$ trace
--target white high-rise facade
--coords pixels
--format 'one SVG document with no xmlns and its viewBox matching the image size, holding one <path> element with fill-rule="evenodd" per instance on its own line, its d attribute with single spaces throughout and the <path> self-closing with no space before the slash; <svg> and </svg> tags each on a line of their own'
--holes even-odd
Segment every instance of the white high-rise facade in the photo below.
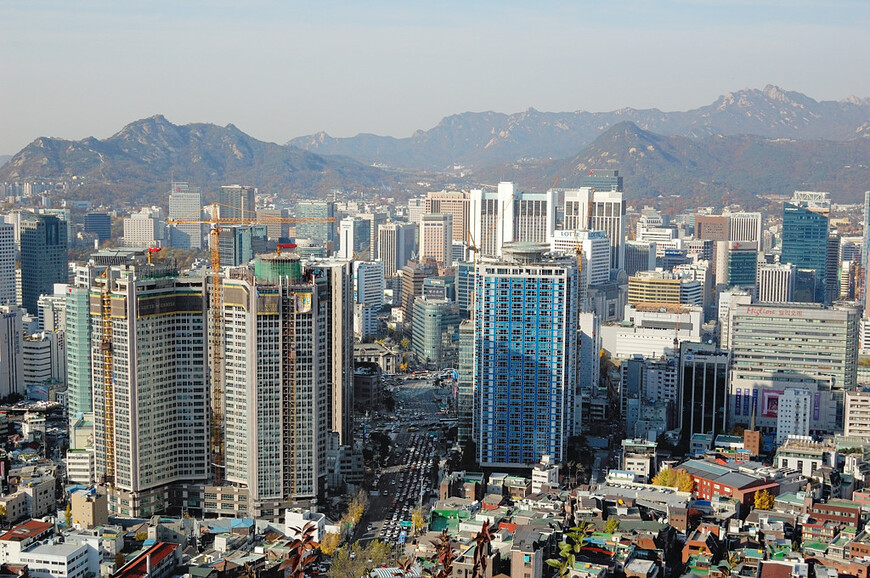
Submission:
<svg viewBox="0 0 870 578">
<path fill-rule="evenodd" d="M 385 277 L 384 272 L 384 264 L 381 262 L 366 262 L 356 261 L 354 267 L 355 302 L 375 307 L 381 307 L 384 303 Z"/>
<path fill-rule="evenodd" d="M 742 242 L 756 242 L 758 247 L 762 247 L 762 215 L 758 212 L 725 213 L 729 219 L 728 228 L 728 240 Z"/>
<path fill-rule="evenodd" d="M 173 220 L 199 220 L 201 217 L 200 213 L 202 209 L 202 195 L 198 190 L 190 188 L 187 183 L 172 183 L 169 199 L 168 219 Z M 179 223 L 170 225 L 169 234 L 169 239 L 171 246 L 184 249 L 201 249 L 203 236 L 201 223 Z"/>
<path fill-rule="evenodd" d="M 794 388 L 786 390 L 779 398 L 778 407 L 776 443 L 781 444 L 790 436 L 810 436 L 810 428 L 814 405 L 813 403 L 814 393 L 806 389 Z"/>
<path fill-rule="evenodd" d="M 12 305 L 16 304 L 16 281 L 15 254 L 16 250 L 15 241 L 15 226 L 5 223 L 0 223 L 0 305 Z"/>
<path fill-rule="evenodd" d="M 339 247 L 338 258 L 344 260 L 357 260 L 368 261 L 372 260 L 372 256 L 373 240 L 371 234 L 371 221 L 360 217 L 346 217 L 340 221 L 339 230 Z"/>
<path fill-rule="evenodd" d="M 598 191 L 590 187 L 584 187 L 577 189 L 564 190 L 564 230 L 590 229 L 604 231 L 610 241 L 611 247 L 611 269 L 619 270 L 624 268 L 625 239 L 625 203 L 622 191 Z"/>
<path fill-rule="evenodd" d="M 516 185 L 510 182 L 500 182 L 496 191 L 472 190 L 470 194 L 469 221 L 469 229 L 473 238 L 469 241 L 478 248 L 481 256 L 500 256 L 503 244 L 513 242 L 548 243 L 555 229 L 556 219 L 556 191 L 550 191 L 546 193 L 526 193 L 518 191 Z"/>
<path fill-rule="evenodd" d="M 761 264 L 758 268 L 758 301 L 764 303 L 784 303 L 793 301 L 796 273 L 796 267 L 788 262 L 783 264 Z"/>
<path fill-rule="evenodd" d="M 386 278 L 391 278 L 406 265 L 416 251 L 416 225 L 412 223 L 389 222 L 381 226 L 378 233 L 378 260 L 384 264 L 384 274 Z"/>
<path fill-rule="evenodd" d="M 174 484 L 205 483 L 209 467 L 208 440 L 206 297 L 204 278 L 179 276 L 173 265 L 161 265 L 111 266 L 104 277 L 97 278 L 90 292 L 91 346 L 97 478 L 109 482 L 109 511 L 118 515 L 145 517 L 167 509 L 169 488 Z"/>
</svg>

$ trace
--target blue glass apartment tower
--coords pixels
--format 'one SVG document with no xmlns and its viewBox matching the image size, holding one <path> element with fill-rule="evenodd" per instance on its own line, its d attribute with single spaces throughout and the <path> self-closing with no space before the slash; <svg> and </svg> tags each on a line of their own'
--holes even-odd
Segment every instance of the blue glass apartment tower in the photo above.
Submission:
<svg viewBox="0 0 870 578">
<path fill-rule="evenodd" d="M 781 262 L 794 264 L 798 270 L 813 271 L 813 287 L 796 288 L 796 294 L 809 294 L 798 300 L 824 302 L 830 203 L 827 193 L 796 191 L 791 201 L 784 203 L 783 214 Z"/>
<path fill-rule="evenodd" d="M 575 434 L 574 403 L 578 379 L 579 325 L 579 275 L 576 260 L 570 257 L 545 258 L 546 246 L 524 243 L 510 243 L 503 246 L 503 256 L 499 259 L 485 258 L 478 262 L 475 282 L 473 356 L 474 435 L 479 463 L 483 467 L 528 466 L 539 462 L 542 455 L 551 455 L 555 461 L 564 460 L 566 439 Z"/>
</svg>

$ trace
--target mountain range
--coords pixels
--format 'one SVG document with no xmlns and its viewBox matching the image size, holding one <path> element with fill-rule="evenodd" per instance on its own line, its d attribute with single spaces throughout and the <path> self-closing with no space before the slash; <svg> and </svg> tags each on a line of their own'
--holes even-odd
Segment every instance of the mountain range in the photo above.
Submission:
<svg viewBox="0 0 870 578">
<path fill-rule="evenodd" d="M 678 197 L 688 203 L 757 202 L 758 195 L 768 193 L 787 194 L 796 189 L 830 190 L 839 202 L 859 202 L 870 180 L 870 99 L 818 102 L 801 94 L 769 86 L 761 90 L 746 90 L 727 94 L 709 106 L 685 112 L 625 109 L 608 113 L 543 113 L 531 109 L 519 114 L 467 113 L 447 117 L 438 126 L 405 139 L 367 135 L 335 140 L 323 134 L 295 139 L 284 145 L 259 141 L 231 125 L 195 124 L 177 126 L 159 115 L 132 122 L 104 141 L 91 137 L 78 141 L 39 137 L 0 167 L 0 182 L 28 180 L 62 180 L 74 186 L 64 196 L 132 205 L 163 203 L 171 179 L 188 181 L 211 193 L 221 184 L 240 183 L 257 186 L 265 192 L 312 198 L 332 189 L 389 190 L 400 196 L 445 187 L 472 187 L 510 179 L 531 190 L 546 190 L 557 177 L 561 186 L 578 186 L 588 170 L 614 168 L 622 173 L 629 198 Z"/>
<path fill-rule="evenodd" d="M 110 196 L 111 200 L 139 204 L 164 201 L 170 179 L 189 181 L 209 191 L 224 184 L 238 183 L 255 185 L 266 191 L 306 195 L 340 188 L 392 186 L 393 177 L 383 171 L 348 158 L 327 157 L 292 147 L 259 141 L 241 131 L 232 124 L 222 127 L 211 124 L 174 125 L 160 114 L 130 123 L 112 137 L 102 140 L 91 137 L 78 141 L 39 137 L 0 167 L 0 182 L 33 179 L 65 180 L 76 184 L 70 196 L 89 197 Z"/>
<path fill-rule="evenodd" d="M 444 170 L 455 165 L 476 168 L 523 159 L 551 159 L 571 157 L 612 126 L 629 120 L 642 129 L 664 135 L 678 135 L 697 139 L 714 135 L 754 135 L 771 138 L 846 140 L 855 137 L 859 131 L 870 129 L 870 99 L 851 97 L 841 101 L 817 101 L 805 95 L 769 85 L 762 89 L 747 89 L 724 95 L 710 105 L 683 112 L 663 112 L 657 109 L 638 110 L 629 108 L 597 113 L 583 111 L 556 113 L 541 112 L 531 108 L 521 113 L 468 112 L 444 118 L 436 127 L 402 138 L 363 134 L 347 138 L 334 138 L 323 132 L 291 139 L 288 144 L 319 154 L 348 156 L 364 162 L 408 169 Z"/>
</svg>

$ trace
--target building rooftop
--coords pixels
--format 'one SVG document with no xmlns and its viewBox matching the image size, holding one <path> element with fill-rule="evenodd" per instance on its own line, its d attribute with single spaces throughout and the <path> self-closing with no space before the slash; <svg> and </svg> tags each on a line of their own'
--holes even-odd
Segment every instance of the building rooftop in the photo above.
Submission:
<svg viewBox="0 0 870 578">
<path fill-rule="evenodd" d="M 53 524 L 46 522 L 42 522 L 38 520 L 30 520 L 14 527 L 0 536 L 0 540 L 9 541 L 23 541 L 29 539 L 33 539 L 40 536 L 46 532 L 53 530 Z"/>
<path fill-rule="evenodd" d="M 141 554 L 135 559 L 127 564 L 114 574 L 114 578 L 147 578 L 149 575 L 148 569 L 149 563 L 148 559 L 150 556 L 150 566 L 152 568 L 174 553 L 178 545 L 169 543 L 158 543 L 153 546 Z"/>
</svg>

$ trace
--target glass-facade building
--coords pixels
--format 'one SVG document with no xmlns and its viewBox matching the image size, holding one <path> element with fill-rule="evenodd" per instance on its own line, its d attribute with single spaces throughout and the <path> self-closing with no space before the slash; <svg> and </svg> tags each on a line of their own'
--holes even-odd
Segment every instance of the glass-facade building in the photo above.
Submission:
<svg viewBox="0 0 870 578">
<path fill-rule="evenodd" d="M 784 203 L 783 213 L 781 262 L 794 264 L 798 270 L 814 270 L 815 283 L 813 294 L 815 302 L 824 302 L 829 219 L 827 210 L 799 200 Z"/>
<path fill-rule="evenodd" d="M 475 400 L 474 426 L 478 460 L 482 467 L 513 466 L 528 466 L 539 462 L 542 455 L 550 455 L 557 462 L 564 460 L 566 439 L 575 433 L 574 413 L 579 349 L 579 276 L 576 260 L 569 257 L 544 258 L 545 249 L 538 245 L 516 243 L 503 246 L 503 259 L 484 259 L 478 263 L 475 286 L 473 395 Z"/>
</svg>

